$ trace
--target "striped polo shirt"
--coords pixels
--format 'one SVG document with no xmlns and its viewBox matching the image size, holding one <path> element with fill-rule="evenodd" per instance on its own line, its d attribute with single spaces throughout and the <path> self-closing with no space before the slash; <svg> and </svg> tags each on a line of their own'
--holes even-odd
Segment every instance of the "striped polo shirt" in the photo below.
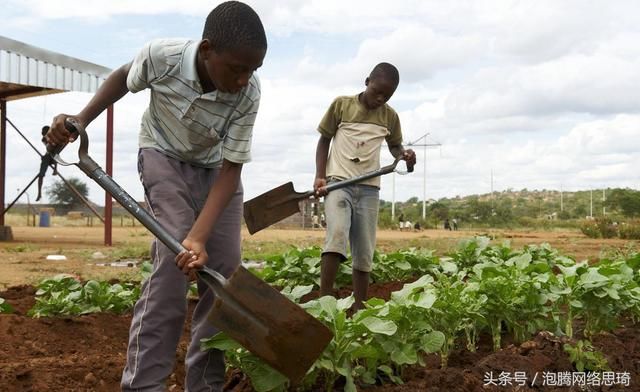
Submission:
<svg viewBox="0 0 640 392">
<path fill-rule="evenodd" d="M 342 179 L 347 179 L 376 170 L 380 168 L 380 152 L 382 143 L 385 139 L 389 146 L 401 145 L 402 141 L 402 136 L 399 116 L 389 105 L 385 104 L 373 110 L 369 110 L 359 101 L 358 95 L 337 97 L 332 103 L 318 126 L 318 130 L 324 137 L 332 139 L 326 170 L 326 176 Z M 364 181 L 360 183 L 380 187 L 380 177 L 376 177 Z"/>
<path fill-rule="evenodd" d="M 151 92 L 149 105 L 142 117 L 139 144 L 140 148 L 154 148 L 181 161 L 203 167 L 215 167 L 220 165 L 223 158 L 236 163 L 248 163 L 251 158 L 250 151 L 253 127 L 259 106 L 260 96 L 260 86 L 258 76 L 253 74 L 247 86 L 237 93 L 212 92 L 204 93 L 198 76 L 196 65 L 199 41 L 171 39 L 162 39 L 149 42 L 138 54 L 132 63 L 127 79 L 127 87 L 133 93 L 149 88 Z"/>
</svg>

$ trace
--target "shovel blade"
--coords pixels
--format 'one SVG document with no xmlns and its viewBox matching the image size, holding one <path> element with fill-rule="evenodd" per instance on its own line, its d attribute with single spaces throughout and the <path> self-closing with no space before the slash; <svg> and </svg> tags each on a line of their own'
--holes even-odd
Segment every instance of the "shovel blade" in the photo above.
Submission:
<svg viewBox="0 0 640 392">
<path fill-rule="evenodd" d="M 305 198 L 305 194 L 295 192 L 292 181 L 264 193 L 244 203 L 244 217 L 249 233 L 253 234 L 298 212 L 299 212 L 299 200 Z"/>
<path fill-rule="evenodd" d="M 288 378 L 294 386 L 304 377 L 308 370 L 322 353 L 333 337 L 332 332 L 323 324 L 279 292 L 240 266 L 226 282 L 216 297 L 209 319 L 219 329 Z"/>
</svg>

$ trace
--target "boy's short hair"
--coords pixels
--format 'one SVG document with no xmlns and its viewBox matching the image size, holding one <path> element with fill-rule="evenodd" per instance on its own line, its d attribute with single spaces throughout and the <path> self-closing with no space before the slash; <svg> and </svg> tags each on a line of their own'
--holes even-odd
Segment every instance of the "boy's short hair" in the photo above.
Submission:
<svg viewBox="0 0 640 392">
<path fill-rule="evenodd" d="M 392 82 L 397 85 L 399 84 L 399 73 L 396 67 L 389 63 L 383 62 L 376 65 L 371 72 L 369 76 L 370 79 L 382 78 Z"/>
<path fill-rule="evenodd" d="M 265 31 L 261 21 L 256 12 L 249 6 L 243 3 L 236 1 L 229 1 L 220 4 L 210 12 L 206 20 L 203 32 L 202 38 L 207 39 L 211 42 L 214 49 L 219 52 L 245 47 L 256 49 L 267 49 L 267 43 Z"/>
</svg>

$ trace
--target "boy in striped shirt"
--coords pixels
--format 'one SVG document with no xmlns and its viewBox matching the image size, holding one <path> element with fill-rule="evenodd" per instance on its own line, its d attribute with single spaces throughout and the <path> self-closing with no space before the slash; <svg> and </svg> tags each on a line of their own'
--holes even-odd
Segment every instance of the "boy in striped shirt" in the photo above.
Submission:
<svg viewBox="0 0 640 392">
<path fill-rule="evenodd" d="M 105 109 L 127 93 L 150 89 L 150 103 L 142 117 L 139 141 L 138 168 L 150 212 L 189 251 L 176 255 L 158 240 L 152 242 L 153 273 L 143 284 L 140 298 L 135 306 L 130 332 L 127 359 L 121 382 L 123 391 L 164 391 L 166 380 L 174 370 L 176 349 L 183 329 L 187 308 L 186 293 L 189 286 L 188 272 L 206 265 L 228 277 L 240 263 L 240 236 L 243 190 L 240 180 L 242 165 L 250 160 L 251 137 L 260 99 L 260 83 L 254 72 L 261 66 L 267 50 L 266 34 L 259 17 L 252 8 L 235 0 L 221 4 L 211 11 L 205 23 L 202 41 L 168 39 L 151 41 L 141 50 L 132 62 L 124 65 L 111 74 L 85 108 L 73 117 L 85 127 Z M 206 284 L 198 282 L 199 300 L 194 311 L 191 327 L 191 341 L 186 357 L 185 391 L 222 391 L 225 371 L 223 353 L 217 350 L 202 352 L 199 346 L 200 339 L 214 335 L 217 331 L 206 321 L 213 302 L 213 294 Z M 55 117 L 48 138 L 51 144 L 64 143 L 73 138 L 63 125 L 68 115 L 62 114 Z"/>
</svg>

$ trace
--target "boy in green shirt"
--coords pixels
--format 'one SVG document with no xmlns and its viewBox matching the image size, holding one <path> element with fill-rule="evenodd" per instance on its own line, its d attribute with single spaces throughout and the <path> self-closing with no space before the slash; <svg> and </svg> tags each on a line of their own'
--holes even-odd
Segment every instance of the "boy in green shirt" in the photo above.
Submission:
<svg viewBox="0 0 640 392">
<path fill-rule="evenodd" d="M 379 203 L 380 178 L 377 177 L 327 193 L 325 187 L 328 183 L 354 177 L 380 168 L 379 158 L 382 142 L 386 141 L 393 158 L 402 157 L 410 167 L 416 164 L 415 151 L 403 148 L 400 122 L 397 113 L 386 103 L 394 93 L 399 83 L 399 74 L 395 66 L 388 63 L 381 63 L 375 66 L 365 81 L 366 90 L 354 96 L 341 96 L 334 100 L 318 126 L 320 136 L 316 151 L 316 177 L 313 185 L 317 196 L 325 196 L 325 207 L 327 231 L 322 258 L 320 295 L 331 295 L 340 261 L 347 259 L 347 244 L 350 244 L 353 266 L 354 311 L 361 309 L 367 297 L 369 278 L 375 246 Z"/>
</svg>

